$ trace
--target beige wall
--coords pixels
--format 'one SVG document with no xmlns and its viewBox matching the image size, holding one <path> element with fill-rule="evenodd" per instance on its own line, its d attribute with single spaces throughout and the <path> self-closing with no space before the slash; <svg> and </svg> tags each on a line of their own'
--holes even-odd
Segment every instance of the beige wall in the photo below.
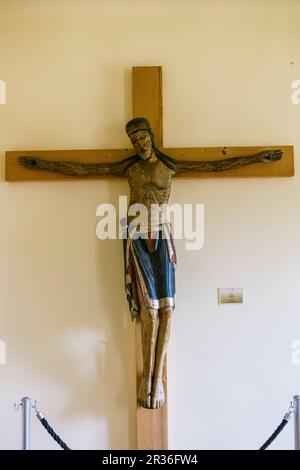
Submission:
<svg viewBox="0 0 300 470">
<path fill-rule="evenodd" d="M 0 79 L 7 83 L 7 105 L 0 105 L 0 141 L 1 161 L 7 149 L 58 149 L 116 147 L 129 145 L 122 126 L 131 115 L 131 65 L 163 65 L 164 77 L 164 133 L 166 146 L 265 145 L 294 144 L 296 151 L 296 173 L 298 160 L 300 105 L 291 105 L 291 80 L 300 79 L 299 32 L 300 6 L 298 1 L 244 0 L 202 1 L 72 0 L 0 0 Z M 205 247 L 200 252 L 186 252 L 183 241 L 178 241 L 177 304 L 169 350 L 169 422 L 170 448 L 256 448 L 280 421 L 292 395 L 299 392 L 299 366 L 291 364 L 292 342 L 300 338 L 299 301 L 300 254 L 299 245 L 299 176 L 292 179 L 210 180 L 174 181 L 172 201 L 205 203 Z M 73 448 L 133 448 L 135 444 L 134 361 L 134 338 L 123 289 L 122 250 L 119 241 L 99 241 L 95 235 L 97 205 L 101 202 L 116 202 L 119 194 L 128 194 L 127 182 L 9 183 L 0 183 L 1 230 L 0 235 L 0 339 L 7 345 L 7 365 L 0 365 L 0 449 L 19 447 L 19 415 L 12 411 L 12 403 L 25 394 L 37 399 L 50 421 Z M 246 299 L 244 306 L 217 306 L 217 287 L 245 287 Z M 32 432 L 32 448 L 57 448 L 34 420 Z M 292 448 L 292 425 L 274 444 L 274 448 Z"/>
</svg>

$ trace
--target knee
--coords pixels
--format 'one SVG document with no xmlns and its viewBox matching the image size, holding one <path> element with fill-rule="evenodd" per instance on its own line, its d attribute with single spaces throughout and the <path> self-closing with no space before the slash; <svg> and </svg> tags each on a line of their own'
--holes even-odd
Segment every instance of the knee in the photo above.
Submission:
<svg viewBox="0 0 300 470">
<path fill-rule="evenodd" d="M 141 312 L 141 317 L 142 321 L 145 321 L 149 323 L 153 323 L 157 320 L 158 316 L 158 311 L 154 309 L 147 308 L 143 308 Z"/>
<path fill-rule="evenodd" d="M 163 316 L 171 318 L 172 314 L 174 309 L 171 307 L 165 307 L 161 309 L 160 310 L 160 315 Z"/>
</svg>

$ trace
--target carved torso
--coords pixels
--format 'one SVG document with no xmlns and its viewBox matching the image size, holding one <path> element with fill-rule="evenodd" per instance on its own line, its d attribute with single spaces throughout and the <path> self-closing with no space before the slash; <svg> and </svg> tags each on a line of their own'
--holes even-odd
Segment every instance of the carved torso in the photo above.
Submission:
<svg viewBox="0 0 300 470">
<path fill-rule="evenodd" d="M 150 213 L 151 205 L 156 204 L 160 205 L 168 203 L 171 188 L 172 176 L 174 175 L 174 171 L 168 168 L 159 158 L 154 162 L 150 163 L 150 162 L 141 160 L 127 169 L 126 172 L 131 191 L 130 200 L 130 206 L 137 203 L 145 205 Z"/>
</svg>

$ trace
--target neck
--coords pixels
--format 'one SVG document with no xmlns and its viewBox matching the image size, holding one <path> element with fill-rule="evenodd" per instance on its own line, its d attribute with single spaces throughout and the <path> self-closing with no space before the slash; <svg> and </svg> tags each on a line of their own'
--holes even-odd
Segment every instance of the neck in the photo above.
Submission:
<svg viewBox="0 0 300 470">
<path fill-rule="evenodd" d="M 155 163 L 157 161 L 157 157 L 155 152 L 153 148 L 151 156 L 147 159 L 142 159 L 142 161 L 149 163 Z"/>
<path fill-rule="evenodd" d="M 153 149 L 151 157 L 147 160 L 149 163 L 154 163 L 157 159 L 157 157 Z"/>
</svg>

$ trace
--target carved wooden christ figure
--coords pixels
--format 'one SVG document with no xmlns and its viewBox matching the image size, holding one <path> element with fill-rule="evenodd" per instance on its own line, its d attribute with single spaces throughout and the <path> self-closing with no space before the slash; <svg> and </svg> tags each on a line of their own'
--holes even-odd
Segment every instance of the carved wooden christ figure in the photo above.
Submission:
<svg viewBox="0 0 300 470">
<path fill-rule="evenodd" d="M 152 205 L 159 207 L 168 203 L 171 187 L 172 177 L 177 173 L 194 170 L 201 171 L 222 171 L 260 162 L 267 163 L 282 159 L 282 150 L 266 150 L 250 156 L 243 156 L 211 161 L 180 161 L 163 154 L 156 146 L 149 122 L 144 118 L 134 118 L 126 124 L 126 131 L 136 152 L 134 156 L 115 163 L 89 163 L 49 161 L 34 157 L 26 156 L 19 157 L 20 164 L 27 169 L 46 170 L 76 176 L 111 175 L 127 177 L 131 189 L 130 207 L 136 204 L 143 204 L 148 210 L 149 217 L 144 226 L 139 228 L 140 236 L 134 238 L 129 232 L 125 244 L 125 280 L 127 296 L 132 318 L 139 314 L 141 321 L 143 364 L 143 372 L 138 394 L 138 403 L 145 408 L 159 408 L 164 404 L 165 396 L 162 379 L 163 365 L 168 343 L 172 313 L 175 306 L 175 273 L 176 255 L 168 221 L 154 224 L 150 217 Z M 132 217 L 128 216 L 128 222 L 132 222 Z"/>
</svg>

